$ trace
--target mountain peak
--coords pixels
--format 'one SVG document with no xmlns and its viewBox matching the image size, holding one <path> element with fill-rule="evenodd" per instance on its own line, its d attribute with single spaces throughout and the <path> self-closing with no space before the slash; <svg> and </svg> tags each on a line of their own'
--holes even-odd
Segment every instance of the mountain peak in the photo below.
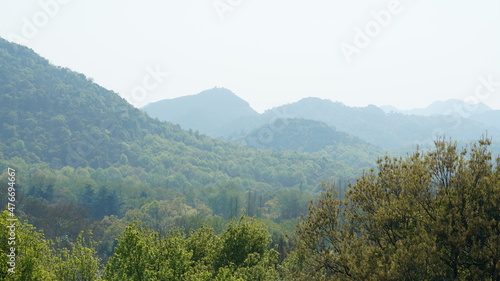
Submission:
<svg viewBox="0 0 500 281">
<path fill-rule="evenodd" d="M 163 100 L 149 104 L 142 108 L 145 111 L 152 117 L 165 121 L 176 123 L 187 129 L 197 130 L 212 135 L 217 135 L 217 131 L 225 126 L 233 120 L 245 117 L 258 115 L 258 113 L 250 107 L 249 103 L 245 101 L 229 90 L 225 88 L 214 87 L 214 88 L 203 91 L 198 94 Z"/>
<path fill-rule="evenodd" d="M 228 89 L 223 87 L 219 87 L 215 86 L 214 88 L 205 90 L 195 95 L 209 95 L 213 96 L 230 97 L 237 97 L 237 95 L 232 92 L 232 91 Z"/>
</svg>

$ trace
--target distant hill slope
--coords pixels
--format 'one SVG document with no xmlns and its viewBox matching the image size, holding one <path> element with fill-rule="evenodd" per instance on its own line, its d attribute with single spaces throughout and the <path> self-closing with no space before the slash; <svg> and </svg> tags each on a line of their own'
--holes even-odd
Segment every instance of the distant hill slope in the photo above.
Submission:
<svg viewBox="0 0 500 281">
<path fill-rule="evenodd" d="M 322 122 L 303 119 L 281 119 L 277 122 L 281 123 L 273 128 L 267 125 L 254 130 L 246 136 L 246 143 L 253 147 L 280 150 L 287 150 L 312 153 L 324 149 L 328 146 L 337 145 L 346 145 L 355 146 L 360 144 L 367 145 L 369 144 L 356 137 L 351 136 L 346 133 L 337 131 L 336 129 Z"/>
<path fill-rule="evenodd" d="M 425 108 L 419 108 L 408 110 L 400 110 L 392 106 L 382 106 L 381 108 L 384 112 L 389 113 L 393 112 L 398 113 L 402 113 L 408 115 L 433 116 L 446 115 L 461 110 L 467 113 L 467 116 L 471 115 L 479 114 L 493 110 L 486 105 L 482 103 L 477 104 L 472 106 L 461 100 L 455 99 L 451 99 L 444 101 L 436 101 L 431 104 Z"/>
<path fill-rule="evenodd" d="M 190 128 L 221 139 L 239 142 L 243 139 L 252 139 L 252 131 L 267 126 L 272 126 L 277 119 L 292 119 L 296 118 L 323 122 L 337 130 L 359 138 L 367 142 L 385 149 L 396 150 L 403 148 L 413 149 L 416 144 L 430 144 L 438 135 L 452 138 L 462 141 L 471 141 L 486 133 L 500 139 L 500 130 L 495 124 L 495 115 L 490 108 L 483 104 L 473 107 L 474 111 L 467 111 L 467 117 L 478 115 L 478 118 L 463 118 L 462 113 L 457 109 L 466 106 L 461 100 L 437 101 L 425 109 L 410 111 L 402 113 L 394 107 L 386 106 L 384 110 L 373 105 L 365 107 L 350 107 L 338 102 L 311 97 L 302 99 L 297 102 L 277 107 L 260 114 L 251 109 L 248 104 L 227 90 L 215 88 L 189 97 L 163 101 L 149 105 L 144 108 L 150 115 L 155 116 L 154 112 L 158 112 L 159 119 L 180 124 L 186 129 Z M 208 104 L 203 110 L 198 109 L 202 104 Z M 469 106 L 463 110 L 472 110 Z M 220 103 L 219 107 L 213 103 Z M 252 143 L 246 142 L 251 147 Z M 210 99 L 215 102 L 209 103 Z"/>
<path fill-rule="evenodd" d="M 306 152 L 311 154 L 329 158 L 339 163 L 342 163 L 354 170 L 358 170 L 372 168 L 378 157 L 384 154 L 383 150 L 360 139 L 344 132 L 341 132 L 323 122 L 303 119 L 278 119 L 273 122 L 254 130 L 244 138 L 244 142 L 251 147 L 262 149 L 284 150 L 300 152 Z"/>
<path fill-rule="evenodd" d="M 224 88 L 215 88 L 207 90 L 195 95 L 163 100 L 149 104 L 142 108 L 145 111 L 152 117 L 178 124 L 184 129 L 190 129 L 202 132 L 212 136 L 219 136 L 227 134 L 226 129 L 234 120 L 238 120 L 242 118 L 250 118 L 258 116 L 258 113 L 251 108 L 248 103 L 240 98 L 230 91 Z"/>
<path fill-rule="evenodd" d="M 494 137 L 500 138 L 500 130 L 473 120 L 462 118 L 454 113 L 449 116 L 426 116 L 406 115 L 399 113 L 386 114 L 382 109 L 372 105 L 360 108 L 349 107 L 337 102 L 315 98 L 306 98 L 297 102 L 273 109 L 274 111 L 283 112 L 291 118 L 301 118 L 321 121 L 342 131 L 384 148 L 391 149 L 408 146 L 413 146 L 419 143 L 430 143 L 438 135 L 443 135 L 461 141 L 470 141 L 476 139 L 487 131 Z M 269 118 L 274 114 L 270 111 L 265 113 Z"/>
<path fill-rule="evenodd" d="M 471 119 L 475 120 L 489 126 L 494 127 L 500 130 L 500 110 L 492 110 L 488 111 L 477 114 L 471 116 Z"/>
<path fill-rule="evenodd" d="M 73 166 L 108 167 L 119 161 L 119 157 L 125 152 L 123 148 L 125 144 L 141 140 L 148 134 L 167 136 L 182 135 L 180 128 L 150 119 L 146 114 L 136 109 L 115 93 L 96 84 L 82 74 L 76 73 L 68 69 L 54 66 L 28 48 L 8 42 L 0 38 L 0 111 L 0 121 L 2 119 L 0 152 L 6 157 L 20 156 L 30 162 L 43 162 Z"/>
</svg>

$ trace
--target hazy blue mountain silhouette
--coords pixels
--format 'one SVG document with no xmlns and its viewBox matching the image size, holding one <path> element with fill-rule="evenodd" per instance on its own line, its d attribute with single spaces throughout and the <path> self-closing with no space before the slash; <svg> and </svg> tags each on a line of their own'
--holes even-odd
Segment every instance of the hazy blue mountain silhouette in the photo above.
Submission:
<svg viewBox="0 0 500 281">
<path fill-rule="evenodd" d="M 433 103 L 427 108 L 411 114 L 397 112 L 394 107 L 384 107 L 386 111 L 373 105 L 362 107 L 350 107 L 338 102 L 312 97 L 305 98 L 293 103 L 280 106 L 259 114 L 252 110 L 247 103 L 225 89 L 228 101 L 212 107 L 208 106 L 207 100 L 218 100 L 226 98 L 216 93 L 219 89 L 212 89 L 193 96 L 154 103 L 157 107 L 153 113 L 149 104 L 144 108 L 151 116 L 155 116 L 156 112 L 164 112 L 160 119 L 180 124 L 183 128 L 196 130 L 214 136 L 228 140 L 240 141 L 257 129 L 263 127 L 276 127 L 274 123 L 280 119 L 303 119 L 323 122 L 329 126 L 370 143 L 386 149 L 393 149 L 401 147 L 413 147 L 417 144 L 431 144 L 439 135 L 449 137 L 462 141 L 474 140 L 487 132 L 491 135 L 500 137 L 500 130 L 495 125 L 495 114 L 486 114 L 492 110 L 483 104 L 473 107 L 465 107 L 462 101 L 454 100 Z M 475 119 L 462 117 L 464 111 L 468 113 L 467 117 L 475 115 L 482 116 Z M 199 105 L 205 105 L 204 110 L 199 110 Z M 303 126 L 303 123 L 295 123 L 294 126 Z M 303 130 L 297 127 L 297 131 Z"/>
<path fill-rule="evenodd" d="M 409 110 L 401 110 L 393 106 L 388 105 L 379 107 L 385 112 L 389 113 L 393 112 L 406 114 L 409 115 L 432 116 L 447 115 L 458 113 L 465 117 L 472 115 L 480 114 L 492 110 L 492 109 L 483 103 L 479 103 L 474 105 L 471 105 L 462 100 L 454 99 L 443 101 L 436 101 L 431 104 L 425 108 L 417 108 Z"/>
<path fill-rule="evenodd" d="M 471 116 L 471 119 L 475 120 L 484 124 L 488 126 L 500 129 L 500 110 L 492 110 L 484 112 Z"/>
<path fill-rule="evenodd" d="M 487 131 L 491 135 L 500 137 L 500 131 L 493 127 L 475 120 L 462 118 L 453 111 L 450 115 L 428 116 L 408 115 L 400 113 L 386 113 L 381 109 L 373 105 L 365 107 L 350 107 L 338 102 L 316 98 L 305 98 L 295 103 L 289 104 L 274 109 L 274 111 L 284 112 L 291 117 L 321 121 L 342 131 L 384 148 L 395 148 L 405 146 L 413 146 L 417 144 L 429 144 L 439 135 L 453 138 L 462 141 L 467 141 L 476 139 Z M 273 113 L 265 112 L 269 115 Z"/>
<path fill-rule="evenodd" d="M 259 114 L 250 107 L 248 103 L 227 89 L 223 88 L 214 88 L 202 92 L 198 94 L 171 99 L 162 100 L 157 102 L 151 103 L 142 108 L 145 111 L 152 117 L 165 121 L 169 121 L 178 124 L 184 129 L 190 129 L 214 136 L 220 137 L 227 134 L 226 129 L 231 123 L 242 118 L 247 118 L 258 117 Z"/>
</svg>

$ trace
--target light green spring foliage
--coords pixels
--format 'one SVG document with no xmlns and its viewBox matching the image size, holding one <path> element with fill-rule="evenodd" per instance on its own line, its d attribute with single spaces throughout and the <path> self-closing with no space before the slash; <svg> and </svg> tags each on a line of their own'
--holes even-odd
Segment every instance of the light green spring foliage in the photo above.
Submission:
<svg viewBox="0 0 500 281">
<path fill-rule="evenodd" d="M 378 161 L 378 167 L 366 173 L 352 185 L 344 200 L 339 199 L 333 188 L 327 188 L 317 201 L 309 207 L 310 214 L 300 223 L 298 233 L 298 248 L 282 265 L 288 280 L 500 280 L 500 158 L 493 164 L 492 155 L 487 151 L 491 140 L 483 139 L 476 144 L 460 150 L 455 143 L 438 140 L 434 150 L 426 153 L 416 152 L 404 158 L 383 158 Z"/>
<path fill-rule="evenodd" d="M 15 236 L 15 244 L 9 245 L 8 242 L 9 233 L 5 230 L 13 222 L 6 220 L 11 218 L 6 210 L 0 214 L 0 227 L 2 227 L 2 235 L 0 236 L 1 250 L 0 263 L 0 280 L 7 280 L 12 281 L 17 280 L 28 281 L 32 280 L 63 281 L 88 281 L 101 280 L 99 277 L 99 268 L 100 262 L 96 254 L 94 247 L 94 242 L 87 243 L 83 237 L 83 233 L 78 237 L 76 242 L 66 241 L 67 245 L 58 249 L 60 250 L 54 250 L 53 244 L 51 240 L 45 239 L 43 234 L 39 232 L 32 226 L 26 222 L 16 221 Z M 15 248 L 15 264 L 14 273 L 8 271 L 9 267 L 7 255 L 11 253 L 10 248 Z"/>
<path fill-rule="evenodd" d="M 164 238 L 159 238 L 158 233 L 139 227 L 137 222 L 128 226 L 123 234 L 120 238 L 114 254 L 106 265 L 105 280 L 181 280 L 183 276 L 189 269 L 191 265 L 191 254 L 186 248 L 186 242 L 181 232 L 171 233 Z"/>
<path fill-rule="evenodd" d="M 54 280 L 55 276 L 50 267 L 54 261 L 54 255 L 50 249 L 51 243 L 43 238 L 42 234 L 35 231 L 34 227 L 26 223 L 19 221 L 14 222 L 16 226 L 14 231 L 15 233 L 15 243 L 8 245 L 8 239 L 10 237 L 10 230 L 6 227 L 13 223 L 7 220 L 14 218 L 9 216 L 7 211 L 3 211 L 0 215 L 1 234 L 0 241 L 1 254 L 0 259 L 0 280 L 21 280 L 25 281 L 34 280 Z M 15 248 L 15 263 L 14 274 L 8 271 L 9 265 L 6 263 L 11 259 L 6 256 L 11 253 L 11 248 Z"/>
<path fill-rule="evenodd" d="M 242 217 L 238 220 L 232 220 L 222 234 L 215 236 L 213 228 L 203 227 L 191 231 L 187 239 L 181 231 L 170 232 L 163 237 L 157 233 L 143 228 L 136 222 L 128 226 L 118 242 L 114 254 L 106 265 L 105 280 L 220 280 L 274 280 L 278 276 L 277 271 L 278 255 L 276 251 L 267 249 L 270 243 L 270 236 L 264 225 L 254 218 Z"/>
<path fill-rule="evenodd" d="M 254 280 L 500 280 L 500 158 L 494 161 L 488 150 L 489 140 L 483 139 L 469 147 L 459 149 L 455 143 L 438 140 L 434 150 L 424 153 L 417 151 L 405 158 L 384 157 L 377 162 L 378 167 L 367 172 L 354 183 L 342 199 L 332 187 L 327 187 L 316 203 L 309 205 L 309 213 L 299 224 L 296 249 L 279 265 L 278 251 L 268 248 L 271 241 L 267 227 L 260 220 L 243 216 L 233 220 L 218 234 L 210 227 L 205 226 L 191 231 L 187 236 L 181 231 L 157 232 L 141 227 L 141 222 L 135 222 L 127 226 L 117 241 L 109 261 L 103 265 L 97 256 L 94 243 L 84 239 L 85 235 L 81 235 L 73 242 L 66 239 L 57 241 L 63 246 L 57 247 L 27 222 L 16 222 L 16 274 L 7 275 L 8 231 L 8 212 L 3 212 L 0 217 L 1 235 L 0 280 L 188 280 L 196 281 L 221 280 L 235 281 Z"/>
<path fill-rule="evenodd" d="M 2 269 L 0 280 L 100 281 L 126 280 L 183 280 L 196 281 L 225 280 L 278 280 L 278 253 L 273 249 L 268 249 L 270 242 L 270 236 L 265 226 L 255 218 L 241 217 L 230 222 L 220 235 L 215 235 L 213 229 L 205 226 L 191 232 L 187 238 L 182 231 L 171 231 L 163 235 L 142 227 L 139 222 L 134 222 L 128 226 L 117 241 L 114 253 L 105 265 L 101 264 L 95 249 L 95 243 L 81 234 L 74 243 L 66 237 L 57 240 L 59 247 L 54 248 L 51 241 L 47 239 L 33 227 L 26 223 L 19 222 L 16 231 L 16 264 L 15 274 L 7 273 L 7 234 L 2 235 L 2 253 L 1 257 Z M 3 229 L 6 229 L 8 214 L 3 212 L 0 219 Z"/>
<path fill-rule="evenodd" d="M 84 280 L 88 281 L 95 280 L 100 280 L 99 273 L 100 260 L 97 256 L 97 253 L 95 249 L 95 243 L 91 241 L 87 243 L 84 238 L 83 233 L 81 233 L 77 238 L 76 242 L 69 242 L 69 248 L 63 247 L 56 253 L 55 262 L 53 268 L 56 276 L 56 280 L 67 281 L 65 280 L 79 281 Z M 64 243 L 60 239 L 59 243 Z"/>
</svg>

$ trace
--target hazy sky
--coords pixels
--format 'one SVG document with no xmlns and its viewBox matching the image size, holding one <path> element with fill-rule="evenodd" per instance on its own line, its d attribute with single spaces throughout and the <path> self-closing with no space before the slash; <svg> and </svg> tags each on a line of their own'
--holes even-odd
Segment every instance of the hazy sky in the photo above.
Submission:
<svg viewBox="0 0 500 281">
<path fill-rule="evenodd" d="M 152 101 L 194 94 L 215 86 L 228 88 L 251 104 L 253 108 L 260 111 L 309 96 L 314 96 L 339 101 L 351 106 L 382 105 L 390 104 L 403 109 L 426 106 L 433 101 L 453 98 L 481 102 L 500 110 L 500 0 L 461 1 L 411 0 L 343 0 L 140 0 L 46 0 L 34 1 L 0 0 L 0 36 L 30 47 L 53 63 L 83 73 L 101 85 L 118 93 L 137 107 Z M 492 80 L 489 88 L 479 81 Z"/>
</svg>

